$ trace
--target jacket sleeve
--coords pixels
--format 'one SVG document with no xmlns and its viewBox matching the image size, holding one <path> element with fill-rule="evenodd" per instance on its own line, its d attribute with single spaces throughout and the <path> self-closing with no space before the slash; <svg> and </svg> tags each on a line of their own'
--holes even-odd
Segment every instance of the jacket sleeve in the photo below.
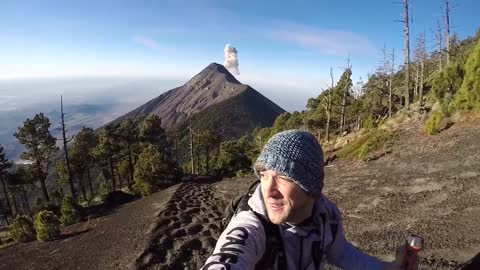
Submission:
<svg viewBox="0 0 480 270">
<path fill-rule="evenodd" d="M 219 237 L 212 255 L 207 260 L 201 269 L 204 270 L 245 270 L 254 269 L 256 264 L 261 258 L 265 249 L 265 235 L 263 226 L 254 213 L 247 211 L 243 211 L 234 216 L 226 228 Z"/>
<path fill-rule="evenodd" d="M 331 247 L 327 253 L 327 258 L 328 262 L 342 269 L 349 270 L 384 270 L 384 262 L 375 257 L 369 255 L 363 252 L 354 246 L 345 239 L 344 231 L 338 208 L 335 207 L 335 211 L 339 218 L 337 233 L 334 242 Z"/>
</svg>

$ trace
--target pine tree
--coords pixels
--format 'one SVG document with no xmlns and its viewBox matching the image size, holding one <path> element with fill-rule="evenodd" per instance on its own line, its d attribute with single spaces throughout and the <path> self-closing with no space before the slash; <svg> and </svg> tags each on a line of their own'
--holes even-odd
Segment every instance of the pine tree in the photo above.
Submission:
<svg viewBox="0 0 480 270">
<path fill-rule="evenodd" d="M 134 183 L 132 187 L 137 193 L 143 196 L 147 196 L 156 190 L 159 180 L 161 176 L 164 172 L 164 164 L 162 164 L 162 158 L 157 146 L 151 144 L 142 151 L 136 164 L 135 163 Z"/>
<path fill-rule="evenodd" d="M 140 127 L 140 140 L 143 148 L 148 146 L 148 144 L 152 144 L 157 146 L 161 151 L 161 155 L 162 161 L 168 168 L 173 170 L 176 166 L 172 153 L 173 152 L 171 143 L 168 140 L 165 130 L 161 126 L 161 119 L 156 115 L 149 115 L 141 122 Z"/>
<path fill-rule="evenodd" d="M 138 125 L 131 118 L 127 118 L 121 122 L 118 132 L 119 138 L 123 147 L 127 154 L 128 168 L 129 173 L 128 184 L 130 188 L 133 182 L 134 174 L 134 146 L 138 143 L 139 137 L 139 132 Z"/>
<path fill-rule="evenodd" d="M 32 216 L 31 208 L 28 199 L 28 192 L 32 190 L 34 183 L 35 179 L 36 171 L 35 165 L 21 165 L 16 167 L 14 173 L 9 175 L 8 179 L 8 183 L 9 189 L 15 204 L 16 204 L 15 197 L 19 197 L 22 199 L 23 209 L 23 213 L 28 214 L 31 218 Z M 16 211 L 18 214 L 18 206 Z"/>
<path fill-rule="evenodd" d="M 350 63 L 348 61 L 347 66 L 342 74 L 338 83 L 333 92 L 333 94 L 337 96 L 341 100 L 339 105 L 340 109 L 340 125 L 339 130 L 341 135 L 345 131 L 346 127 L 347 117 L 346 112 L 346 108 L 350 103 L 352 95 L 351 90 L 352 84 L 352 80 L 351 78 L 352 72 Z"/>
<path fill-rule="evenodd" d="M 204 155 L 205 167 L 205 171 L 204 169 L 205 174 L 209 174 L 210 170 L 211 154 L 217 143 L 219 139 L 211 130 L 203 130 L 198 134 L 199 145 Z"/>
<path fill-rule="evenodd" d="M 67 137 L 66 135 L 67 131 L 65 121 L 65 114 L 63 108 L 63 96 L 61 96 L 61 128 L 62 134 L 63 148 L 65 164 L 64 166 L 66 170 L 67 174 L 67 178 L 70 185 L 71 193 L 74 198 L 76 198 L 76 191 L 74 187 L 73 178 L 72 168 L 71 167 L 69 155 L 69 150 L 67 146 L 67 145 L 73 138 L 73 136 L 68 138 Z"/>
<path fill-rule="evenodd" d="M 58 160 L 55 166 L 56 168 L 56 172 L 57 176 L 56 183 L 58 185 L 58 189 L 60 192 L 63 197 L 64 192 L 63 191 L 63 187 L 69 180 L 68 176 L 68 172 L 65 165 L 65 161 L 63 160 Z"/>
<path fill-rule="evenodd" d="M 51 124 L 49 119 L 42 113 L 35 115 L 33 119 L 27 118 L 23 123 L 23 124 L 14 135 L 23 146 L 24 144 L 26 151 L 22 153 L 21 157 L 25 160 L 33 161 L 34 167 L 34 176 L 36 180 L 40 181 L 45 201 L 50 201 L 47 188 L 45 181 L 48 174 L 48 169 L 49 159 L 58 148 L 55 144 L 56 140 L 51 134 L 49 130 Z"/>
<path fill-rule="evenodd" d="M 95 149 L 94 154 L 95 158 L 99 161 L 101 166 L 107 167 L 109 171 L 109 175 L 112 185 L 112 191 L 117 189 L 115 174 L 116 163 L 119 158 L 120 148 L 116 132 L 117 130 L 117 126 L 111 124 L 101 129 L 99 137 L 99 143 Z"/>
<path fill-rule="evenodd" d="M 13 213 L 11 204 L 10 203 L 8 192 L 7 193 L 6 181 L 5 177 L 7 176 L 7 170 L 12 167 L 12 163 L 8 161 L 8 160 L 5 156 L 5 154 L 4 149 L 2 145 L 0 145 L 0 180 L 2 184 L 3 191 L 5 200 L 6 200 L 6 204 L 7 210 L 11 213 Z M 6 214 L 5 217 L 6 221 L 8 224 L 8 220 Z"/>
<path fill-rule="evenodd" d="M 99 142 L 98 136 L 95 133 L 92 128 L 83 127 L 79 133 L 77 133 L 74 141 L 71 147 L 71 157 L 73 170 L 79 182 L 83 182 L 83 179 L 86 173 L 90 191 L 90 197 L 93 198 L 93 188 L 91 176 L 90 171 L 94 164 L 95 163 L 94 150 L 97 146 Z"/>
</svg>

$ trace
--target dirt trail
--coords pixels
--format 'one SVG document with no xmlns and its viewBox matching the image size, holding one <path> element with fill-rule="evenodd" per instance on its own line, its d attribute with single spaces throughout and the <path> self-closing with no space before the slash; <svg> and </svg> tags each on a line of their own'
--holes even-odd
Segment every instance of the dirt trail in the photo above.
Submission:
<svg viewBox="0 0 480 270">
<path fill-rule="evenodd" d="M 172 197 L 164 211 L 161 212 L 158 217 L 158 223 L 151 233 L 149 244 L 145 250 L 136 261 L 136 269 L 199 269 L 203 264 L 206 258 L 212 252 L 219 235 L 224 202 L 214 196 L 211 184 L 197 183 L 183 183 Z"/>
</svg>

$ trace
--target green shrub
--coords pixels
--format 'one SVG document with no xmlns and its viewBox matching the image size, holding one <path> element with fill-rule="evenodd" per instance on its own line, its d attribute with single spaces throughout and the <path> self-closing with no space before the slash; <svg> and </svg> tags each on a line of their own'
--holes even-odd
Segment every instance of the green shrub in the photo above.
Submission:
<svg viewBox="0 0 480 270">
<path fill-rule="evenodd" d="M 338 152 L 338 157 L 346 159 L 351 159 L 356 158 L 364 161 L 368 154 L 380 148 L 388 141 L 393 137 L 393 133 L 389 131 L 382 129 L 373 129 L 364 135 L 360 137 L 354 141 L 346 145 Z"/>
<path fill-rule="evenodd" d="M 70 225 L 77 222 L 80 218 L 79 207 L 71 195 L 68 195 L 64 197 L 61 208 L 61 216 L 60 220 L 62 224 L 66 225 Z"/>
<path fill-rule="evenodd" d="M 442 115 L 449 116 L 451 112 L 451 105 L 450 107 L 451 99 L 451 95 L 450 97 L 446 96 L 444 101 L 440 104 L 440 111 Z"/>
<path fill-rule="evenodd" d="M 375 127 L 375 120 L 372 114 L 370 114 L 365 120 L 363 124 L 363 127 L 367 129 L 370 129 Z"/>
<path fill-rule="evenodd" d="M 358 152 L 357 157 L 359 160 L 365 160 L 366 157 L 369 152 L 369 148 L 368 144 L 364 144 L 359 148 Z"/>
<path fill-rule="evenodd" d="M 236 173 L 236 177 L 240 178 L 244 177 L 249 174 L 251 174 L 252 170 L 248 169 L 241 169 L 243 170 L 238 170 Z"/>
<path fill-rule="evenodd" d="M 429 117 L 426 122 L 425 125 L 425 132 L 430 135 L 434 135 L 439 133 L 441 130 L 441 124 L 444 117 L 442 116 L 444 115 L 439 112 L 433 112 Z"/>
<path fill-rule="evenodd" d="M 465 65 L 465 75 L 461 87 L 459 91 L 455 96 L 454 102 L 455 108 L 462 110 L 475 110 L 480 112 L 480 40 L 478 40 L 476 45 L 473 50 L 469 55 L 467 61 Z"/>
<path fill-rule="evenodd" d="M 430 94 L 438 101 L 441 102 L 445 102 L 445 98 L 450 97 L 450 98 L 457 93 L 461 86 L 464 76 L 464 70 L 462 65 L 458 63 L 452 63 L 444 68 L 441 72 L 434 74 L 431 82 L 432 86 Z"/>
<path fill-rule="evenodd" d="M 147 196 L 153 193 L 153 189 L 151 184 L 149 182 L 142 180 L 144 179 L 138 179 L 138 177 L 136 182 L 132 185 L 132 187 L 136 195 L 137 194 L 143 196 Z"/>
<path fill-rule="evenodd" d="M 60 223 L 57 216 L 53 212 L 44 210 L 38 213 L 35 219 L 35 227 L 38 241 L 45 241 L 54 240 L 60 233 L 59 227 Z"/>
<path fill-rule="evenodd" d="M 26 242 L 31 241 L 35 239 L 35 232 L 32 220 L 27 216 L 17 216 L 19 217 L 15 218 L 10 226 L 10 234 L 12 238 L 18 242 Z"/>
</svg>

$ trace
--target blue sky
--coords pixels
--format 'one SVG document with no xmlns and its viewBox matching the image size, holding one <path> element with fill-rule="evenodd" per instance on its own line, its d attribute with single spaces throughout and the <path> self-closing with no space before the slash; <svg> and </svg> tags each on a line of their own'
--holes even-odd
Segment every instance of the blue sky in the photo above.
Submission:
<svg viewBox="0 0 480 270">
<path fill-rule="evenodd" d="M 115 76 L 178 78 L 190 78 L 211 62 L 223 63 L 223 48 L 228 42 L 237 48 L 241 73 L 237 79 L 256 88 L 275 89 L 279 89 L 279 95 L 294 95 L 291 89 L 311 95 L 325 87 L 330 67 L 334 68 L 335 74 L 338 78 L 349 55 L 353 66 L 354 79 L 365 78 L 367 73 L 374 71 L 381 58 L 380 50 L 384 45 L 395 50 L 399 56 L 403 47 L 403 24 L 394 21 L 402 18 L 402 5 L 388 0 L 356 1 L 303 1 L 258 0 L 228 1 L 203 0 L 111 1 L 46 1 L 0 0 L 0 80 L 35 78 L 90 77 Z M 434 40 L 431 30 L 436 27 L 437 20 L 442 21 L 442 0 L 411 0 L 413 20 L 412 29 L 412 41 L 422 31 L 426 31 L 428 46 L 433 50 Z M 452 2 L 451 22 L 453 30 L 462 38 L 474 35 L 480 24 L 480 17 L 474 12 L 480 10 L 480 2 L 475 0 L 457 0 Z"/>
</svg>

